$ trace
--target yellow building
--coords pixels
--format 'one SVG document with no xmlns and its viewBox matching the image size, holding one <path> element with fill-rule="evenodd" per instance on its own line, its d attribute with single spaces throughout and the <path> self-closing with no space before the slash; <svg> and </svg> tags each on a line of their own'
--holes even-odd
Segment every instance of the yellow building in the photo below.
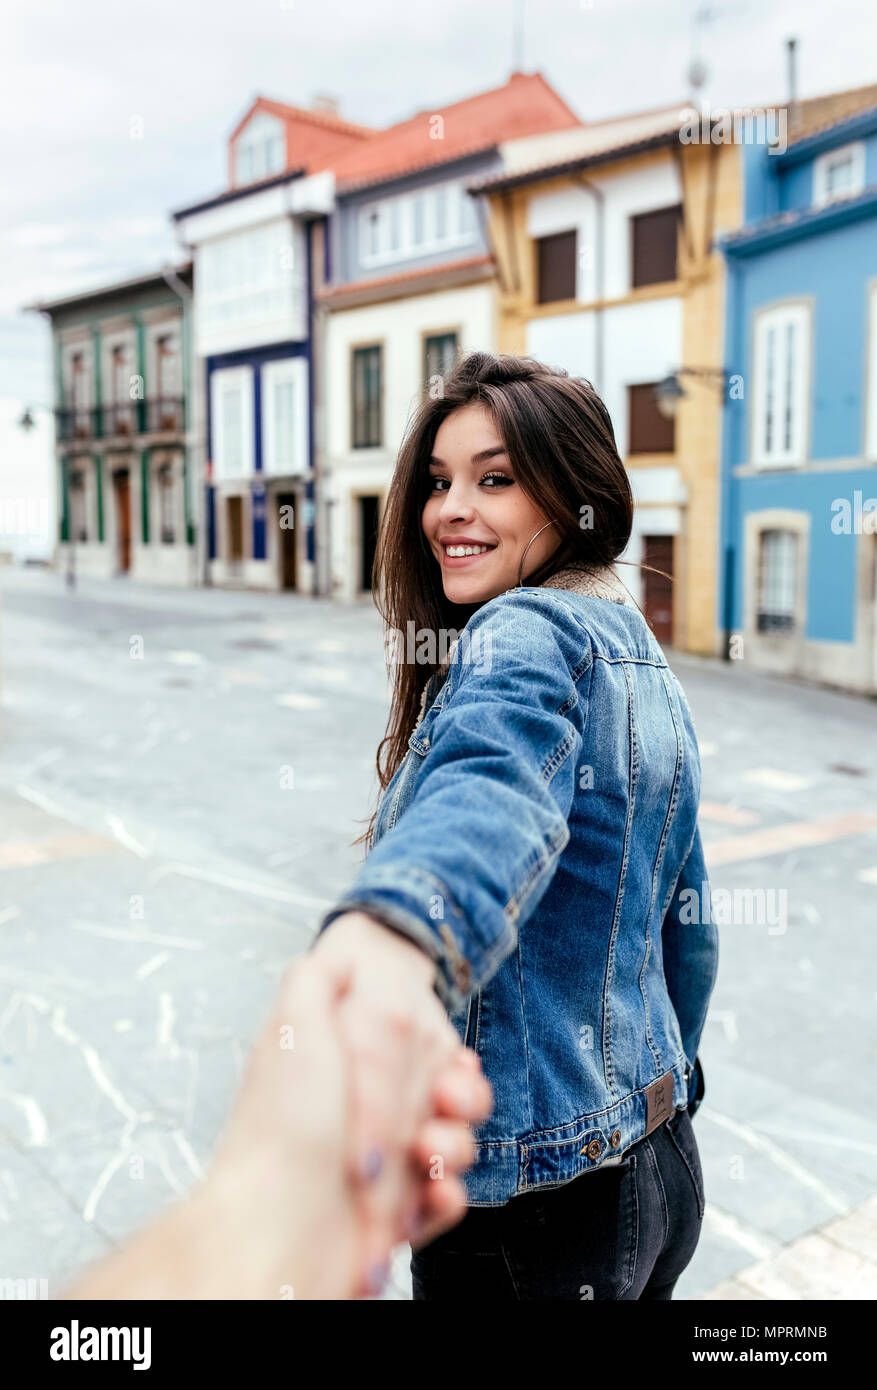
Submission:
<svg viewBox="0 0 877 1390">
<path fill-rule="evenodd" d="M 529 355 L 592 381 L 606 403 L 631 480 L 636 505 L 633 535 L 623 559 L 671 573 L 674 583 L 634 567 L 619 569 L 661 641 L 691 652 L 716 654 L 721 643 L 717 610 L 721 413 L 724 385 L 722 354 L 725 280 L 723 256 L 714 249 L 716 235 L 740 224 L 742 201 L 740 148 L 710 140 L 710 122 L 694 123 L 679 105 L 568 131 L 514 141 L 502 146 L 504 173 L 468 186 L 483 202 L 497 277 L 495 340 L 499 351 Z"/>
</svg>

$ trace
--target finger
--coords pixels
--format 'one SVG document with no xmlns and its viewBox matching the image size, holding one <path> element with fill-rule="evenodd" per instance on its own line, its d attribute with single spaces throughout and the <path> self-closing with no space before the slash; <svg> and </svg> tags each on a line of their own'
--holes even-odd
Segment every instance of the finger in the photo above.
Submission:
<svg viewBox="0 0 877 1390">
<path fill-rule="evenodd" d="M 404 1149 L 410 1141 L 407 1116 L 399 1111 L 399 1094 L 403 1090 L 407 1055 L 398 1027 L 354 1008 L 348 1003 L 339 1009 L 344 1021 L 347 1053 L 351 1061 L 353 1101 L 349 1131 L 352 1146 L 353 1174 L 357 1175 L 356 1158 L 365 1154 L 366 1171 L 372 1179 L 358 1186 L 359 1265 L 362 1273 L 357 1296 L 372 1296 L 379 1292 L 387 1271 L 387 1262 L 394 1246 L 401 1238 L 401 1214 L 405 1203 L 416 1199 L 416 1181 L 409 1171 Z M 375 1173 L 374 1159 L 369 1157 L 371 1150 L 379 1150 L 382 1157 Z M 411 1117 L 411 1134 L 418 1117 Z"/>
<path fill-rule="evenodd" d="M 474 1163 L 476 1155 L 475 1141 L 470 1129 L 463 1122 L 444 1119 L 433 1119 L 422 1125 L 410 1147 L 409 1153 L 415 1165 L 428 1180 L 445 1174 L 464 1171 Z"/>
<path fill-rule="evenodd" d="M 481 1075 L 474 1073 L 467 1075 L 460 1066 L 443 1069 L 435 1079 L 432 1091 L 433 1112 L 439 1116 L 463 1119 L 477 1124 L 489 1117 L 493 1110 L 493 1091 L 489 1081 Z"/>
<path fill-rule="evenodd" d="M 467 1212 L 467 1195 L 465 1185 L 456 1177 L 450 1177 L 441 1182 L 431 1184 L 428 1191 L 424 1191 L 420 1217 L 416 1227 L 409 1234 L 409 1242 L 414 1250 L 427 1244 L 441 1234 L 459 1224 Z"/>
</svg>

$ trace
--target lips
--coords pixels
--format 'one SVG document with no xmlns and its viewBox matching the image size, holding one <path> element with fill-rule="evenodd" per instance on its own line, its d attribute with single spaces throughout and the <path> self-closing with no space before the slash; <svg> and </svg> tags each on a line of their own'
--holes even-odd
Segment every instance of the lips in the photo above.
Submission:
<svg viewBox="0 0 877 1390">
<path fill-rule="evenodd" d="M 473 541 L 454 540 L 442 543 L 443 557 L 442 563 L 445 568 L 454 569 L 476 565 L 496 548 L 495 544 Z M 469 548 L 469 553 L 454 555 L 449 551 L 458 548 Z M 483 546 L 487 548 L 474 550 L 476 546 Z"/>
</svg>

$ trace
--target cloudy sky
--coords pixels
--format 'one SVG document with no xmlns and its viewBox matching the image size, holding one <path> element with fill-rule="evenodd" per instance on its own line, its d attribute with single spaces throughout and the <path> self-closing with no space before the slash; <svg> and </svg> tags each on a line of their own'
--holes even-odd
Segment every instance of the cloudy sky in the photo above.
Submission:
<svg viewBox="0 0 877 1390">
<path fill-rule="evenodd" d="M 809 96 L 877 81 L 877 10 L 865 0 L 624 0 L 368 0 L 142 0 L 136 7 L 103 0 L 6 0 L 0 75 L 4 174 L 0 221 L 0 396 L 40 404 L 52 398 L 48 326 L 38 317 L 21 313 L 22 305 L 148 270 L 177 253 L 166 213 L 225 187 L 225 138 L 256 93 L 307 106 L 318 92 L 338 97 L 344 117 L 380 127 L 503 83 L 514 68 L 541 72 L 584 121 L 686 99 L 695 11 L 707 11 L 697 41 L 710 73 L 704 93 L 713 107 L 747 102 L 770 105 L 786 96 L 784 39 L 799 37 L 799 95 Z M 143 121 L 143 139 L 131 139 L 132 120 Z"/>
</svg>

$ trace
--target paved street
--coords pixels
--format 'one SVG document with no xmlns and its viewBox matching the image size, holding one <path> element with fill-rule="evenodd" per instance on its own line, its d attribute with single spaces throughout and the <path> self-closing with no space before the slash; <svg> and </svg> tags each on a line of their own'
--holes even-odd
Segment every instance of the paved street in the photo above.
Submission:
<svg viewBox="0 0 877 1390">
<path fill-rule="evenodd" d="M 368 601 L 342 606 L 285 595 L 134 588 L 124 582 L 83 583 L 73 596 L 53 573 L 0 571 L 0 680 L 4 749 L 0 767 L 0 1277 L 46 1278 L 53 1293 L 83 1262 L 116 1242 L 201 1174 L 215 1143 L 246 1053 L 286 962 L 306 946 L 319 914 L 347 884 L 362 854 L 352 845 L 377 790 L 373 756 L 384 726 L 387 698 L 379 618 Z M 707 1092 L 694 1123 L 704 1165 L 707 1206 L 701 1243 L 676 1292 L 681 1298 L 876 1297 L 874 1193 L 877 1189 L 877 1115 L 871 1102 L 877 1054 L 877 704 L 681 655 L 673 659 L 692 706 L 704 757 L 703 830 L 720 927 L 720 974 L 702 1050 Z M 391 1297 L 410 1297 L 403 1251 L 399 1252 Z"/>
</svg>

